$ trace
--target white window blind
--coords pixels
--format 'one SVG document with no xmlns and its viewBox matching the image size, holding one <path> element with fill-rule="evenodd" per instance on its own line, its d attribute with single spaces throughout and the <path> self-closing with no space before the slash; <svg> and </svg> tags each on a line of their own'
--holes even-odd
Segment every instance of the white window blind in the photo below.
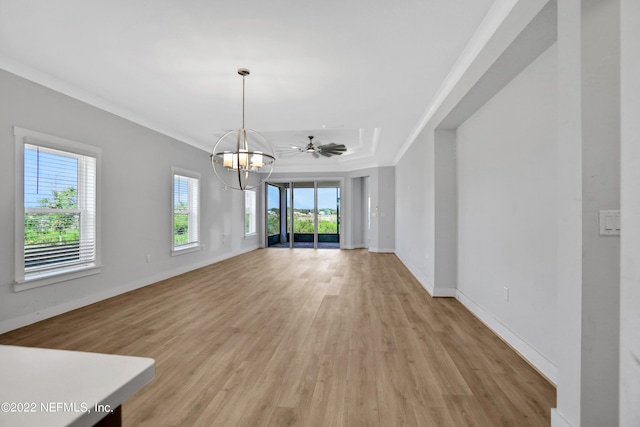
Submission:
<svg viewBox="0 0 640 427">
<path fill-rule="evenodd" d="M 178 174 L 174 174 L 173 185 L 173 250 L 179 250 L 194 247 L 198 245 L 199 237 L 199 182 L 198 178 Z"/>
<path fill-rule="evenodd" d="M 256 192 L 248 189 L 245 193 L 245 236 L 255 235 L 256 231 Z"/>
<path fill-rule="evenodd" d="M 79 266 L 94 265 L 96 257 L 96 158 L 25 142 L 24 147 L 24 241 L 23 249 L 25 280 L 47 273 L 63 272 Z"/>
</svg>

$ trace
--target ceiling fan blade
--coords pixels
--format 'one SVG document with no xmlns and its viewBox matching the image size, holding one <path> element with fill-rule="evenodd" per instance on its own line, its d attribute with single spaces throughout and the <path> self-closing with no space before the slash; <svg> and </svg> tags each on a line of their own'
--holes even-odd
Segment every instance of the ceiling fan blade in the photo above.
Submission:
<svg viewBox="0 0 640 427">
<path fill-rule="evenodd" d="M 318 148 L 321 154 L 326 155 L 324 156 L 328 157 L 335 155 L 339 155 L 338 156 L 346 152 L 346 147 L 342 145 L 330 144 L 329 145 L 325 145 Z"/>
<path fill-rule="evenodd" d="M 340 155 L 347 151 L 346 145 L 332 143 L 321 145 L 314 146 L 313 141 L 313 136 L 309 136 L 309 142 L 304 148 L 300 147 L 293 146 L 291 147 L 297 148 L 300 152 L 305 153 L 311 153 L 314 158 L 327 157 L 331 157 L 335 155 Z"/>
<path fill-rule="evenodd" d="M 346 145 L 340 144 L 331 143 L 331 144 L 324 145 L 317 147 L 320 149 L 327 151 L 339 151 L 343 152 L 347 151 Z"/>
</svg>

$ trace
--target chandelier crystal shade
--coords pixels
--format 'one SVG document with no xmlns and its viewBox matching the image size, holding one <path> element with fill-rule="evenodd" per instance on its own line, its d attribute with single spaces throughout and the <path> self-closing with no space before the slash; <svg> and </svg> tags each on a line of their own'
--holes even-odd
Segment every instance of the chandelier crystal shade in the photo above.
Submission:
<svg viewBox="0 0 640 427">
<path fill-rule="evenodd" d="M 219 180 L 227 187 L 244 191 L 259 187 L 271 174 L 275 160 L 273 148 L 267 138 L 259 132 L 245 127 L 245 110 L 244 106 L 245 90 L 245 77 L 250 74 L 248 69 L 240 68 L 237 73 L 243 77 L 242 106 L 242 127 L 224 134 L 216 143 L 211 155 L 212 167 Z"/>
</svg>

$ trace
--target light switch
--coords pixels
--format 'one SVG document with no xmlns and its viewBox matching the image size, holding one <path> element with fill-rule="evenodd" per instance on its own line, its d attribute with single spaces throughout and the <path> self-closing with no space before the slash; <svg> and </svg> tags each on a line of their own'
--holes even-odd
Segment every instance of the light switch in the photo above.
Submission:
<svg viewBox="0 0 640 427">
<path fill-rule="evenodd" d="M 610 230 L 614 230 L 614 219 L 612 215 L 607 215 L 604 217 L 605 221 L 605 230 L 609 231 Z"/>
<path fill-rule="evenodd" d="M 600 235 L 620 235 L 620 210 L 599 210 L 599 221 Z"/>
</svg>

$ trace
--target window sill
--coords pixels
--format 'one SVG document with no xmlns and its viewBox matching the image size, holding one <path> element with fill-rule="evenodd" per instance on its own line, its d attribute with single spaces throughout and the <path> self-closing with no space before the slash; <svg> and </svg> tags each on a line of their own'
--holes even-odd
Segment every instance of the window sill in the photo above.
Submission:
<svg viewBox="0 0 640 427">
<path fill-rule="evenodd" d="M 257 237 L 257 233 L 249 233 L 251 234 L 246 234 L 244 235 L 244 239 L 251 239 Z"/>
<path fill-rule="evenodd" d="M 91 264 L 86 266 L 80 266 L 73 268 L 66 269 L 63 271 L 35 274 L 21 281 L 15 281 L 13 284 L 13 288 L 14 292 L 18 292 L 57 283 L 97 274 L 101 273 L 102 266 L 100 265 Z"/>
<path fill-rule="evenodd" d="M 172 249 L 171 254 L 171 256 L 176 256 L 189 253 L 200 251 L 203 247 L 201 245 L 195 244 L 196 245 L 191 245 L 180 248 L 176 248 Z"/>
</svg>

